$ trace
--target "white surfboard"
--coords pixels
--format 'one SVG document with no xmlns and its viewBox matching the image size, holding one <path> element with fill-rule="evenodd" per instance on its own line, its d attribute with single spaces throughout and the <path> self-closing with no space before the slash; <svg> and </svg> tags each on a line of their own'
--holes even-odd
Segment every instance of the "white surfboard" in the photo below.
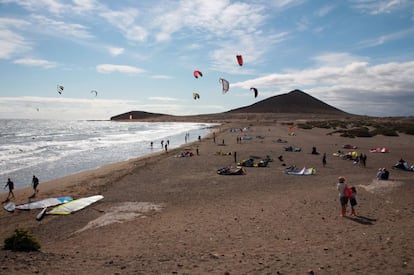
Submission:
<svg viewBox="0 0 414 275">
<path fill-rule="evenodd" d="M 69 196 L 62 196 L 64 197 L 48 198 L 37 201 L 35 201 L 19 205 L 16 206 L 16 209 L 22 210 L 41 209 L 48 207 L 54 206 L 68 202 L 73 200 L 73 198 Z"/>
<path fill-rule="evenodd" d="M 74 200 L 68 202 L 54 207 L 54 208 L 49 211 L 46 212 L 46 214 L 62 214 L 60 215 L 66 214 L 70 214 L 74 212 L 78 211 L 90 205 L 91 204 L 96 202 L 104 198 L 102 195 L 96 195 L 88 197 L 87 197 Z"/>
<path fill-rule="evenodd" d="M 13 212 L 14 211 L 16 206 L 15 207 L 15 203 L 14 203 L 10 201 L 8 202 L 3 206 L 5 210 L 9 212 Z"/>
</svg>

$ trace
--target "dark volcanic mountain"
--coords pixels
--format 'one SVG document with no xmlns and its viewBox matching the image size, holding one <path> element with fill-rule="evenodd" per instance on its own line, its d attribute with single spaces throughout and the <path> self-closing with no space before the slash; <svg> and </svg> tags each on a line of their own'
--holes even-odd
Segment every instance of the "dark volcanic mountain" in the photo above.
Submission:
<svg viewBox="0 0 414 275">
<path fill-rule="evenodd" d="M 155 113 L 151 113 L 143 111 L 132 111 L 111 117 L 111 120 L 129 120 L 133 119 L 140 120 L 164 120 L 162 119 L 177 120 L 194 119 L 194 117 L 198 117 L 199 119 L 207 117 L 214 117 L 219 118 L 225 114 L 228 120 L 230 114 L 237 116 L 241 114 L 262 114 L 266 113 L 271 114 L 303 114 L 326 115 L 342 116 L 350 114 L 325 103 L 315 98 L 300 90 L 294 90 L 288 93 L 271 97 L 258 102 L 251 105 L 216 114 L 192 116 L 177 116 Z"/>
<path fill-rule="evenodd" d="M 225 113 L 306 113 L 319 114 L 340 115 L 344 115 L 349 114 L 343 111 L 325 103 L 315 98 L 300 90 L 294 90 L 288 93 L 271 97 L 248 106 L 235 109 L 231 110 Z"/>
</svg>

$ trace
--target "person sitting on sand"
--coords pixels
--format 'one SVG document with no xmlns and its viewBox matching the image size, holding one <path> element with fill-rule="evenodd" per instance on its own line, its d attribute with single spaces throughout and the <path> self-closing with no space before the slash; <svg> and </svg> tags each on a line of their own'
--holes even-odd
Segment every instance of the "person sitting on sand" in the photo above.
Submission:
<svg viewBox="0 0 414 275">
<path fill-rule="evenodd" d="M 377 174 L 377 179 L 380 180 L 388 180 L 389 178 L 389 171 L 385 168 L 379 168 Z"/>
<path fill-rule="evenodd" d="M 385 168 L 382 169 L 381 180 L 388 180 L 389 178 L 389 171 Z"/>
<path fill-rule="evenodd" d="M 318 153 L 315 146 L 311 148 L 313 149 L 312 150 L 311 154 L 319 155 L 319 151 Z"/>
</svg>

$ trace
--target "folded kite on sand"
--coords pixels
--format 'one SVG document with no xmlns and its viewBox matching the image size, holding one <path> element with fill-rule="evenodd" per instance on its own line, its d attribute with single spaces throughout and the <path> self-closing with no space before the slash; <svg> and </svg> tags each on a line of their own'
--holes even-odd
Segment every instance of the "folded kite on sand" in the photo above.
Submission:
<svg viewBox="0 0 414 275">
<path fill-rule="evenodd" d="M 217 170 L 217 173 L 220 175 L 244 175 L 245 173 L 244 169 L 241 167 L 232 168 L 230 167 L 225 167 Z"/>
<path fill-rule="evenodd" d="M 373 148 L 369 150 L 371 153 L 388 153 L 389 151 L 387 148 L 383 147 L 376 147 L 378 148 Z"/>
<path fill-rule="evenodd" d="M 286 173 L 290 175 L 312 175 L 316 174 L 316 169 L 314 168 L 307 168 L 305 167 L 301 169 L 300 170 L 295 167 L 286 169 Z"/>
<path fill-rule="evenodd" d="M 256 162 L 251 158 L 250 159 L 242 160 L 241 162 L 237 163 L 238 166 L 251 167 L 267 167 L 269 160 L 267 159 L 262 159 Z"/>
</svg>

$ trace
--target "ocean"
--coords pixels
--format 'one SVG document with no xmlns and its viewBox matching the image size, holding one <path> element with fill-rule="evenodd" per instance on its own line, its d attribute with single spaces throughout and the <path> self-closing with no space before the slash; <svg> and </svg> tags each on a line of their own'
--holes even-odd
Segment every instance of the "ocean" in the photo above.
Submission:
<svg viewBox="0 0 414 275">
<path fill-rule="evenodd" d="M 20 189 L 31 185 L 32 175 L 39 177 L 40 183 L 80 172 L 97 168 L 109 164 L 143 156 L 165 150 L 160 141 L 169 142 L 169 149 L 176 148 L 188 142 L 192 142 L 208 134 L 214 124 L 198 123 L 188 123 L 170 122 L 166 123 L 148 122 L 85 121 L 40 120 L 20 119 L 0 119 L 0 182 L 5 186 L 8 177 L 15 183 L 15 188 Z M 153 142 L 153 148 L 149 145 Z"/>
</svg>

